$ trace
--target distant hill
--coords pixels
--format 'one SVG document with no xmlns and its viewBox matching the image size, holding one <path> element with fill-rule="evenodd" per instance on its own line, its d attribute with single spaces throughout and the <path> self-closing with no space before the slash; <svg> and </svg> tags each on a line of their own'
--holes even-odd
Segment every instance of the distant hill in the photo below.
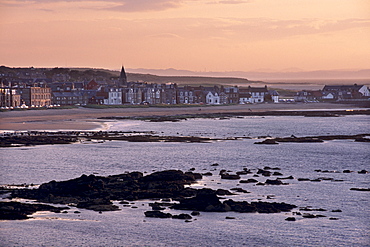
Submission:
<svg viewBox="0 0 370 247">
<path fill-rule="evenodd" d="M 127 69 L 126 71 L 133 73 L 145 73 L 158 75 L 163 76 L 195 76 L 218 77 L 226 77 L 247 78 L 250 80 L 266 81 L 267 80 L 312 80 L 335 79 L 345 80 L 352 79 L 366 79 L 370 80 L 370 69 L 354 70 L 326 70 L 304 71 L 297 69 L 297 68 L 280 71 L 238 71 L 216 72 L 201 72 L 185 70 L 167 69 L 143 69 Z"/>
<path fill-rule="evenodd" d="M 247 86 L 253 84 L 259 83 L 264 84 L 260 81 L 249 81 L 248 79 L 231 77 L 215 77 L 193 76 L 161 76 L 149 74 L 127 73 L 128 81 L 145 81 L 151 83 L 170 83 L 168 82 L 176 83 L 180 85 L 201 85 L 205 86 L 212 85 L 225 85 L 232 86 L 236 85 L 241 86 Z"/>
<path fill-rule="evenodd" d="M 119 77 L 121 71 L 115 71 L 106 69 L 94 68 L 36 68 L 32 67 L 24 68 L 13 68 L 4 66 L 0 66 L 0 74 L 7 74 L 11 73 L 15 76 L 19 75 L 19 78 L 30 78 L 34 79 L 43 74 L 47 78 L 51 78 L 56 74 L 69 74 L 69 81 L 85 81 L 93 79 L 100 81 L 108 81 L 113 77 Z M 163 76 L 146 73 L 131 73 L 126 71 L 128 81 L 135 81 L 160 84 L 172 82 L 181 85 L 193 85 L 212 86 L 216 85 L 235 86 L 233 85 L 242 86 L 248 86 L 252 84 L 260 83 L 263 84 L 263 82 L 257 81 L 251 81 L 245 78 L 229 77 L 196 76 Z"/>
</svg>

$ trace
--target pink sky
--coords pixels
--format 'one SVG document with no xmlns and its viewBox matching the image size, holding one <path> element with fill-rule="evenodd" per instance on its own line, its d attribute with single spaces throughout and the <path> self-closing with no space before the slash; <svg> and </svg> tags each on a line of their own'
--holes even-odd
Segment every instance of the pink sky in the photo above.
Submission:
<svg viewBox="0 0 370 247">
<path fill-rule="evenodd" d="M 13 67 L 33 66 L 38 67 L 86 67 L 105 68 L 118 70 L 122 64 L 129 68 L 142 68 L 161 69 L 172 68 L 199 71 L 214 71 L 289 70 L 366 69 L 370 69 L 370 0 L 106 0 L 0 0 L 0 64 Z"/>
</svg>

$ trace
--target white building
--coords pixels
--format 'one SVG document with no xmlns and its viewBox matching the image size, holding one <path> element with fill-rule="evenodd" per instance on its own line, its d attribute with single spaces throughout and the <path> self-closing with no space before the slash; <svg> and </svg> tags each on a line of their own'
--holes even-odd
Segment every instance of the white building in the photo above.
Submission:
<svg viewBox="0 0 370 247">
<path fill-rule="evenodd" d="M 108 92 L 108 98 L 104 99 L 104 104 L 109 105 L 118 105 L 122 104 L 122 93 L 121 89 L 117 88 L 110 88 Z"/>
<path fill-rule="evenodd" d="M 213 92 L 209 91 L 206 95 L 206 103 L 212 105 L 216 105 L 220 104 L 220 97 L 218 93 L 217 92 Z"/>
</svg>

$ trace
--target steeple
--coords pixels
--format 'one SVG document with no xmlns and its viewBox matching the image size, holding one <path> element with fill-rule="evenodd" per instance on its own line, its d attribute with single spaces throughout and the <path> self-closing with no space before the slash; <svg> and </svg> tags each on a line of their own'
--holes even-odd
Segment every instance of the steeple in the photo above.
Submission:
<svg viewBox="0 0 370 247">
<path fill-rule="evenodd" d="M 119 79 L 120 83 L 120 86 L 126 86 L 127 84 L 127 78 L 125 70 L 123 66 L 122 65 L 120 76 L 120 81 Z"/>
</svg>

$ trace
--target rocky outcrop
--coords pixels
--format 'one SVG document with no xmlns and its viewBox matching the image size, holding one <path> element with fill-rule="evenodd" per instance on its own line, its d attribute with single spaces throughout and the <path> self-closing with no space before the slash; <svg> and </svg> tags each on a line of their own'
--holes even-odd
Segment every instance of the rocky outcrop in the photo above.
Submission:
<svg viewBox="0 0 370 247">
<path fill-rule="evenodd" d="M 56 207 L 48 205 L 42 204 L 28 204 L 17 202 L 0 202 L 0 220 L 19 220 L 28 219 L 32 217 L 28 216 L 38 211 L 49 211 L 57 213 L 60 213 L 62 210 L 69 209 L 68 207 Z"/>
<path fill-rule="evenodd" d="M 0 139 L 0 147 L 24 146 L 41 145 L 67 144 L 71 144 L 72 143 L 77 142 L 77 138 L 72 136 L 56 135 L 33 135 L 35 136 L 29 135 L 20 135 L 16 136 L 1 136 Z"/>
<path fill-rule="evenodd" d="M 358 134 L 356 135 L 337 135 L 319 136 L 315 136 L 297 137 L 293 135 L 289 137 L 281 137 L 265 139 L 264 141 L 260 142 L 256 142 L 253 144 L 277 144 L 285 142 L 302 143 L 321 143 L 325 141 L 333 140 L 337 140 L 352 139 L 352 140 L 366 142 L 370 140 L 365 137 L 370 136 L 370 134 Z"/>
<path fill-rule="evenodd" d="M 362 191 L 366 192 L 370 191 L 370 188 L 352 188 L 349 190 L 356 191 Z"/>
<path fill-rule="evenodd" d="M 187 210 L 191 210 L 213 212 L 222 212 L 233 211 L 243 213 L 251 213 L 255 212 L 264 213 L 271 213 L 286 212 L 291 210 L 297 206 L 293 205 L 284 203 L 254 202 L 249 203 L 245 201 L 240 202 L 234 201 L 230 199 L 225 201 L 221 203 L 215 192 L 209 189 L 203 189 L 198 191 L 197 195 L 194 197 L 181 200 L 179 204 L 174 205 L 172 208 L 176 209 Z"/>
<path fill-rule="evenodd" d="M 127 200 L 129 201 L 141 199 L 162 198 L 181 198 L 195 195 L 195 190 L 189 188 L 185 188 L 185 185 L 193 183 L 197 179 L 202 177 L 200 174 L 189 172 L 184 173 L 177 170 L 166 170 L 168 171 L 156 172 L 146 176 L 139 172 L 135 172 L 105 177 L 90 175 L 83 175 L 78 178 L 66 181 L 57 182 L 53 181 L 43 184 L 37 189 L 30 190 L 26 189 L 13 191 L 11 196 L 38 200 L 42 202 L 66 204 L 74 203 L 78 207 L 99 211 L 114 210 L 118 210 L 118 208 L 112 204 L 111 200 Z"/>
</svg>

